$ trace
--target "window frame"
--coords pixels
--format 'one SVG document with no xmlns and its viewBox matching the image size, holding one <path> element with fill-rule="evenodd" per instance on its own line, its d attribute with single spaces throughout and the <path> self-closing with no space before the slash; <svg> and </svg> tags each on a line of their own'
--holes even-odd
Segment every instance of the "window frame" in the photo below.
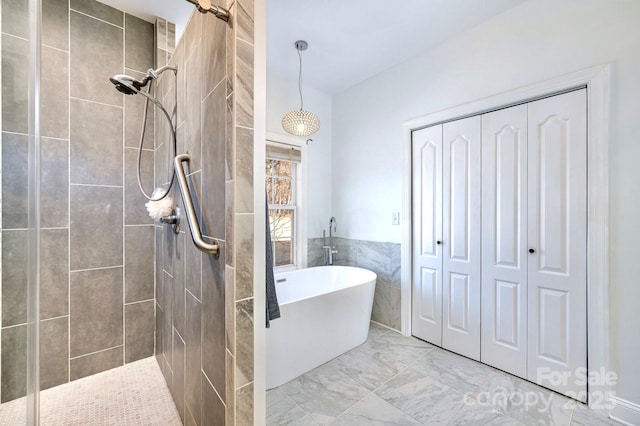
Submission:
<svg viewBox="0 0 640 426">
<path fill-rule="evenodd" d="M 266 145 L 286 146 L 293 147 L 300 150 L 301 158 L 300 162 L 295 164 L 295 172 L 291 175 L 292 194 L 295 200 L 293 207 L 288 207 L 292 205 L 274 205 L 268 204 L 267 208 L 267 212 L 274 207 L 280 209 L 293 209 L 294 225 L 292 232 L 292 236 L 295 242 L 292 245 L 294 263 L 281 266 L 274 266 L 274 272 L 279 273 L 293 270 L 302 269 L 307 267 L 307 216 L 306 208 L 307 202 L 307 169 L 306 165 L 307 147 L 307 143 L 306 139 L 296 137 L 272 132 L 267 132 Z M 267 159 L 269 158 L 265 158 L 265 168 Z"/>
<path fill-rule="evenodd" d="M 291 246 L 292 256 L 292 263 L 278 266 L 274 264 L 274 269 L 280 271 L 288 268 L 291 269 L 295 267 L 298 263 L 299 254 L 297 247 L 298 238 L 297 225 L 299 220 L 298 215 L 298 210 L 297 206 L 298 202 L 297 197 L 297 191 L 298 169 L 301 163 L 295 162 L 290 162 L 290 186 L 293 203 L 287 204 L 275 204 L 267 203 L 267 211 L 277 210 L 291 211 L 293 226 L 291 230 L 291 238 L 293 242 Z M 282 179 L 284 176 L 273 175 L 269 174 L 266 179 Z M 276 254 L 277 250 L 274 247 L 273 258 L 276 263 L 278 258 Z M 272 243 L 275 247 L 274 240 L 272 237 Z M 287 161 L 285 160 L 276 160 L 279 161 Z"/>
</svg>

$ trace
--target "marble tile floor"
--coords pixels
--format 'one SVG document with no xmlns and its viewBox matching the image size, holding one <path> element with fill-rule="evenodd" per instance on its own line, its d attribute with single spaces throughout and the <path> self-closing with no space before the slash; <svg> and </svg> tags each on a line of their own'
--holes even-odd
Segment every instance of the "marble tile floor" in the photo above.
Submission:
<svg viewBox="0 0 640 426">
<path fill-rule="evenodd" d="M 40 424 L 44 426 L 69 426 L 74 425 L 89 426 L 138 426 L 142 425 L 173 426 L 182 426 L 181 421 L 159 367 L 154 356 L 104 372 L 45 390 L 41 392 L 41 411 Z M 26 424 L 26 407 L 24 398 L 0 405 L 0 425 L 22 426 Z"/>
<path fill-rule="evenodd" d="M 279 387 L 267 392 L 267 425 L 281 425 L 312 426 L 328 424 L 335 425 L 577 425 L 616 425 L 613 421 L 599 416 L 579 403 L 493 368 L 433 346 L 415 338 L 402 336 L 394 331 L 372 324 L 368 340 L 361 346 Z"/>
</svg>

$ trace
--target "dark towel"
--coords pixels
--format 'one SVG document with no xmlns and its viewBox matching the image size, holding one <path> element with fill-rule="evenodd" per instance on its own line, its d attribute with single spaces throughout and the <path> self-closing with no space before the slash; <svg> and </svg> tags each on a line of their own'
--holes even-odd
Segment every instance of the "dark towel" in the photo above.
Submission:
<svg viewBox="0 0 640 426">
<path fill-rule="evenodd" d="M 266 208 L 266 327 L 270 328 L 270 320 L 280 318 L 280 313 L 275 286 L 275 280 L 273 268 L 273 258 L 270 228 L 268 203 L 267 201 Z"/>
</svg>

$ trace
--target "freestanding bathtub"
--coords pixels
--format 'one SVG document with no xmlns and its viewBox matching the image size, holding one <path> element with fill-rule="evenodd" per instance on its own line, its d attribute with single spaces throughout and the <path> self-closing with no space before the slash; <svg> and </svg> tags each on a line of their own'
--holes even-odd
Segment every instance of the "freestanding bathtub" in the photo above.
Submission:
<svg viewBox="0 0 640 426">
<path fill-rule="evenodd" d="M 276 274 L 276 292 L 280 306 L 281 318 L 272 321 L 266 333 L 266 389 L 277 387 L 317 367 L 365 342 L 368 334 L 377 275 L 373 272 L 361 268 L 342 266 L 323 266 Z"/>
</svg>

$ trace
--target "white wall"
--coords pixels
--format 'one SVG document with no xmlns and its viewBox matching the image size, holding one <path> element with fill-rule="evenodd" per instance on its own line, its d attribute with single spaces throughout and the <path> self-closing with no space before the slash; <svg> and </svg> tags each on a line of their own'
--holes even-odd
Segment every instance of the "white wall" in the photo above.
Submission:
<svg viewBox="0 0 640 426">
<path fill-rule="evenodd" d="M 637 364 L 640 357 L 640 328 L 637 312 L 640 301 L 640 288 L 636 265 L 640 235 L 640 199 L 637 195 L 640 171 L 640 0 L 530 0 L 452 39 L 440 46 L 412 60 L 395 67 L 335 97 L 333 105 L 333 208 L 336 216 L 343 224 L 341 236 L 366 240 L 400 242 L 400 228 L 391 224 L 391 212 L 400 210 L 402 181 L 402 121 L 595 65 L 611 62 L 610 217 L 611 355 L 612 367 L 620 376 L 616 391 L 618 397 L 640 405 L 640 375 Z"/>
<path fill-rule="evenodd" d="M 309 138 L 314 140 L 308 144 L 307 158 L 304 165 L 308 168 L 307 217 L 308 226 L 307 233 L 308 238 L 322 237 L 322 229 L 328 229 L 329 220 L 332 215 L 331 204 L 331 170 L 332 100 L 330 96 L 311 87 L 303 85 L 304 109 L 314 113 L 319 117 L 321 124 L 320 130 Z M 282 128 L 281 121 L 284 114 L 300 107 L 300 103 L 297 80 L 288 80 L 274 74 L 267 74 L 267 132 L 282 134 L 288 135 Z"/>
</svg>

